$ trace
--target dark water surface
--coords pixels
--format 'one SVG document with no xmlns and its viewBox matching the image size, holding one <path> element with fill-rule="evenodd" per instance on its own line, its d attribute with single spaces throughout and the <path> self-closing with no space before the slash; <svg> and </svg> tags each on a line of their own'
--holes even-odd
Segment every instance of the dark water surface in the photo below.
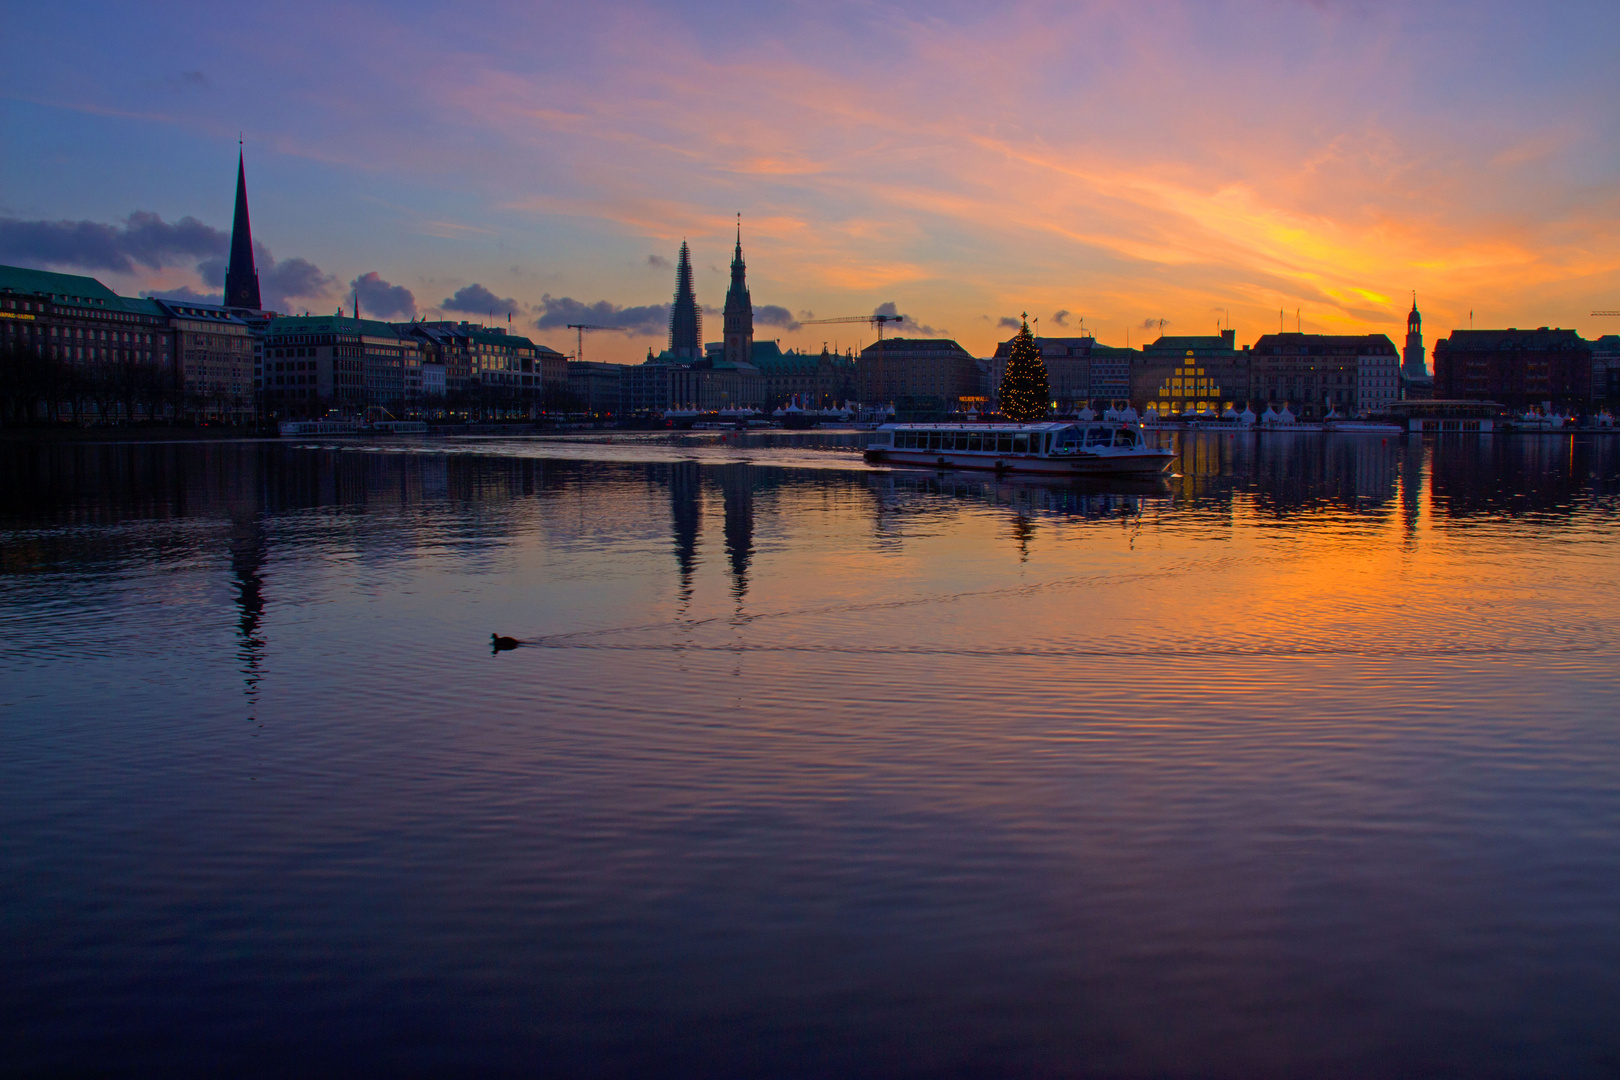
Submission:
<svg viewBox="0 0 1620 1080">
<path fill-rule="evenodd" d="M 1108 490 L 869 470 L 835 449 L 510 443 L 293 446 L 266 444 L 0 447 L 0 1069 L 9 1074 L 1329 1077 L 1620 1076 L 1620 440 L 1521 437 L 1421 444 L 1367 437 L 1190 437 L 1181 476 L 1160 488 Z M 492 630 L 531 644 L 492 656 Z"/>
</svg>

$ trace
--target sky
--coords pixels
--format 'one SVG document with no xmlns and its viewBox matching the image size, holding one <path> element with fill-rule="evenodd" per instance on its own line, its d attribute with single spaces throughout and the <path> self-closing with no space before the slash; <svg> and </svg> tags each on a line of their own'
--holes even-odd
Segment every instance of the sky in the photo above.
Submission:
<svg viewBox="0 0 1620 1080">
<path fill-rule="evenodd" d="M 1620 306 L 1620 3 L 1258 1 L 1187 3 L 573 3 L 286 2 L 244 5 L 1 0 L 9 11 L 0 96 L 0 262 L 90 274 L 126 295 L 219 296 L 241 135 L 265 302 L 289 311 L 330 312 L 358 291 L 363 314 L 496 320 L 566 353 L 576 348 L 570 321 L 615 326 L 585 338 L 585 359 L 634 362 L 664 344 L 679 243 L 691 243 L 708 340 L 716 339 L 739 213 L 758 336 L 805 349 L 860 347 L 874 338 L 867 325 L 800 325 L 804 319 L 902 312 L 905 336 L 943 334 L 986 356 L 1026 311 L 1045 336 L 1089 333 L 1114 346 L 1231 326 L 1242 343 L 1274 330 L 1388 334 L 1399 344 L 1415 290 L 1429 344 L 1455 327 L 1560 326 L 1594 337 L 1620 325 L 1589 313 Z"/>
</svg>

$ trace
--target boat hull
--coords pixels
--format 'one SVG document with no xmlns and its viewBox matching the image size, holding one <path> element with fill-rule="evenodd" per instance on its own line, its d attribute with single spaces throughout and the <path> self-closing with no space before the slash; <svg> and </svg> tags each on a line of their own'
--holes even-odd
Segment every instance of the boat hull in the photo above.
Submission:
<svg viewBox="0 0 1620 1080">
<path fill-rule="evenodd" d="M 911 466 L 941 470 L 978 470 L 1001 473 L 1035 474 L 1053 476 L 1157 476 L 1169 470 L 1179 456 L 1173 451 L 1150 449 L 1106 455 L 1042 456 L 1023 456 L 954 451 L 929 451 L 883 448 L 873 448 L 866 452 L 867 460 L 874 463 Z"/>
</svg>

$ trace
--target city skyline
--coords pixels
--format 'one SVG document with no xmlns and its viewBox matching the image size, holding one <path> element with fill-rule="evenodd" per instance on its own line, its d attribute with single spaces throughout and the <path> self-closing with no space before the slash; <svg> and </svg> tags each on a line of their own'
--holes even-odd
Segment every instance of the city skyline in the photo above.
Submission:
<svg viewBox="0 0 1620 1080">
<path fill-rule="evenodd" d="M 629 331 L 593 338 L 593 357 L 634 363 L 667 334 L 676 252 L 689 241 L 698 303 L 718 316 L 737 212 L 744 216 L 757 336 L 816 351 L 829 329 L 795 326 L 801 318 L 864 314 L 888 302 L 915 320 L 900 333 L 949 335 L 983 356 L 1010 333 L 1001 321 L 1028 309 L 1047 334 L 1089 332 L 1117 346 L 1166 332 L 1211 333 L 1219 321 L 1249 340 L 1275 329 L 1278 309 L 1309 333 L 1399 333 L 1415 288 L 1432 338 L 1469 326 L 1569 326 L 1590 339 L 1619 328 L 1587 314 L 1620 298 L 1620 240 L 1615 229 L 1616 122 L 1604 109 L 1616 79 L 1597 58 L 1618 14 L 1596 5 L 1566 5 L 1588 30 L 1574 40 L 1509 5 L 1404 9 L 1330 4 L 1049 8 L 779 10 L 741 21 L 729 8 L 621 7 L 597 23 L 584 13 L 490 5 L 459 21 L 430 10 L 352 6 L 334 14 L 294 6 L 218 21 L 148 17 L 85 2 L 71 40 L 19 25 L 19 53 L 0 83 L 11 153 L 0 175 L 0 261 L 95 275 L 120 292 L 220 293 L 232 214 L 230 160 L 241 132 L 266 305 L 329 312 L 355 289 L 378 296 L 381 316 L 478 317 L 505 305 L 534 340 L 568 351 L 566 322 L 611 323 Z M 840 347 L 871 338 L 839 328 Z M 304 41 L 308 20 L 328 31 Z"/>
</svg>

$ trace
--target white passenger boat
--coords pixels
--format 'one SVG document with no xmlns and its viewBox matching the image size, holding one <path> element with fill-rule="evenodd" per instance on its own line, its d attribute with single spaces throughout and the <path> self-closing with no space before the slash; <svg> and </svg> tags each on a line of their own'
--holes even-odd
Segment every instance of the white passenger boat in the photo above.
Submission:
<svg viewBox="0 0 1620 1080">
<path fill-rule="evenodd" d="M 320 436 L 355 435 L 362 433 L 359 421 L 343 419 L 318 419 L 314 420 L 282 420 L 279 425 L 279 435 L 295 437 Z"/>
<path fill-rule="evenodd" d="M 1140 424 L 1092 421 L 1015 424 L 955 423 L 884 424 L 875 430 L 865 455 L 872 462 L 925 466 L 940 469 L 973 469 L 1054 475 L 1156 475 L 1168 470 L 1177 458 L 1176 452 L 1146 445 Z"/>
</svg>

